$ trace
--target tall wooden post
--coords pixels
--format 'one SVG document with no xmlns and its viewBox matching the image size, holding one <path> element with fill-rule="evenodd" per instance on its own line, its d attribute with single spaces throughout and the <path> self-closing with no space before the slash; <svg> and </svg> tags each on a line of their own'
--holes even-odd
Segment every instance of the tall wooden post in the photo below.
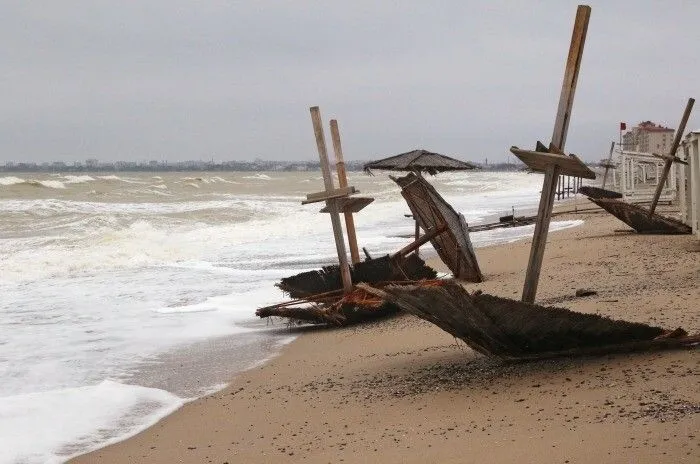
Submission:
<svg viewBox="0 0 700 464">
<path fill-rule="evenodd" d="M 615 142 L 613 141 L 612 140 L 607 162 L 605 166 L 605 169 L 602 184 L 602 188 L 604 189 L 605 188 L 608 175 L 611 164 L 612 154 L 613 154 Z"/>
<path fill-rule="evenodd" d="M 344 292 L 347 293 L 352 290 L 352 282 L 345 247 L 342 226 L 340 220 L 340 215 L 335 207 L 336 199 L 328 199 L 325 204 L 330 210 L 330 215 L 338 257 L 341 276 Z M 319 107 L 315 106 L 310 108 L 311 117 L 315 135 L 324 182 L 326 192 L 332 192 L 334 189 L 333 181 L 330 170 L 324 134 Z"/>
<path fill-rule="evenodd" d="M 550 146 L 550 152 L 563 153 L 565 145 L 574 97 L 591 11 L 590 5 L 578 5 L 565 71 L 558 109 Z M 522 301 L 534 304 L 550 222 L 557 179 L 560 172 L 559 165 L 551 164 L 546 168 L 536 224 L 522 296 Z"/>
<path fill-rule="evenodd" d="M 329 122 L 336 161 L 336 167 L 340 188 L 348 187 L 347 177 L 342 149 L 341 142 L 337 120 L 333 119 Z M 344 212 L 344 216 L 352 263 L 355 264 L 360 262 L 360 258 L 353 215 L 352 212 Z"/>
<path fill-rule="evenodd" d="M 688 120 L 695 101 L 694 98 L 689 98 L 680 123 L 678 128 L 670 151 L 665 160 L 663 171 L 661 176 L 657 175 L 657 187 L 649 211 L 649 217 L 653 215 L 662 192 L 672 165 L 675 159 L 675 155 L 682 138 Z"/>
</svg>

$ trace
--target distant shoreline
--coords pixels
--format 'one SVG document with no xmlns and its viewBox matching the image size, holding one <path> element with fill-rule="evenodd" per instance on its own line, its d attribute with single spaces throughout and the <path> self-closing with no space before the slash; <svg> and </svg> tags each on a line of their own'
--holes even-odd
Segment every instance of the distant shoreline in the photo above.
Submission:
<svg viewBox="0 0 700 464">
<path fill-rule="evenodd" d="M 317 172 L 321 170 L 318 162 L 289 161 L 285 162 L 271 161 L 232 161 L 220 163 L 186 161 L 188 162 L 148 164 L 128 163 L 124 162 L 102 163 L 93 165 L 83 164 L 71 164 L 56 162 L 37 164 L 39 163 L 8 163 L 0 166 L 0 173 L 81 173 L 146 172 Z M 478 168 L 483 171 L 512 172 L 524 170 L 525 166 L 521 163 L 507 163 L 477 164 Z M 362 171 L 366 161 L 345 162 L 346 170 L 354 172 Z"/>
</svg>

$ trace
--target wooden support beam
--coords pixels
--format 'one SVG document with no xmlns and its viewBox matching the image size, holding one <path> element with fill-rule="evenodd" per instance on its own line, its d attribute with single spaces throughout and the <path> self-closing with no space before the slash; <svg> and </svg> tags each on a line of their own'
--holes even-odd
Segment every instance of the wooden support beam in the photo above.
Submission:
<svg viewBox="0 0 700 464">
<path fill-rule="evenodd" d="M 319 107 L 315 106 L 310 108 L 311 117 L 315 135 L 326 192 L 330 193 L 334 191 L 333 181 L 330 170 L 328 157 Z M 342 226 L 340 220 L 340 216 L 338 212 L 332 211 L 330 215 L 339 262 L 339 265 L 344 292 L 349 293 L 352 289 L 352 282 L 345 247 Z M 325 201 L 327 206 L 332 208 L 333 198 Z"/>
<path fill-rule="evenodd" d="M 555 147 L 563 154 L 564 150 L 574 98 L 584 47 L 591 11 L 591 7 L 587 5 L 579 5 L 577 9 L 571 41 L 560 97 L 559 104 L 552 136 L 551 145 Z"/>
<path fill-rule="evenodd" d="M 607 179 L 610 167 L 611 167 L 611 162 L 612 156 L 614 149 L 615 143 L 616 142 L 612 141 L 607 162 L 605 166 L 605 170 L 602 183 L 602 188 L 605 189 Z"/>
<path fill-rule="evenodd" d="M 559 169 L 557 165 L 552 165 L 546 170 L 541 196 L 531 248 L 522 297 L 522 302 L 534 303 L 537 290 L 544 253 L 550 222 L 556 188 L 556 180 L 559 175 Z"/>
<path fill-rule="evenodd" d="M 677 150 L 680 144 L 688 120 L 694 104 L 695 100 L 694 98 L 689 98 L 680 123 L 675 135 L 674 140 L 668 155 L 671 159 L 667 158 L 666 159 L 661 176 L 657 176 L 657 184 L 655 193 L 649 211 L 649 217 L 653 215 L 666 182 Z"/>
<path fill-rule="evenodd" d="M 392 258 L 401 257 L 405 256 L 416 250 L 421 246 L 429 241 L 435 237 L 446 231 L 448 227 L 445 223 L 436 229 L 428 231 L 422 236 L 418 238 L 413 242 L 392 255 Z"/>
<path fill-rule="evenodd" d="M 344 197 L 360 192 L 354 188 L 356 187 L 348 187 L 346 186 L 341 188 L 335 189 L 335 188 L 329 191 L 325 191 L 307 194 L 307 199 L 302 201 L 303 205 L 317 202 L 326 201 L 331 199 Z"/>
<path fill-rule="evenodd" d="M 348 186 L 347 177 L 342 149 L 340 135 L 337 120 L 333 119 L 329 122 L 336 161 L 336 166 L 339 182 L 339 186 L 343 188 Z M 353 215 L 352 212 L 344 212 L 344 216 L 352 263 L 355 264 L 360 262 L 360 258 Z"/>
<path fill-rule="evenodd" d="M 591 11 L 590 5 L 579 5 L 577 9 L 560 98 L 549 151 L 564 152 L 565 145 L 573 102 Z M 533 239 L 522 296 L 522 301 L 529 303 L 534 303 L 544 254 L 558 177 L 562 170 L 558 163 L 553 162 L 546 167 L 544 180 Z M 571 175 L 580 175 L 577 173 L 567 173 Z"/>
</svg>

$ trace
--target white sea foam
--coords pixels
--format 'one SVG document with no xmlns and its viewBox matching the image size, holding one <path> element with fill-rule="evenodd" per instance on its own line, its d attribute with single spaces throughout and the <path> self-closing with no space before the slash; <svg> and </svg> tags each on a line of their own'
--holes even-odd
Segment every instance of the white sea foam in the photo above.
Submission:
<svg viewBox="0 0 700 464">
<path fill-rule="evenodd" d="M 88 175 L 81 175 L 77 176 L 73 175 L 67 175 L 63 177 L 65 178 L 64 183 L 69 184 L 77 184 L 89 182 L 96 180 L 94 178 Z"/>
<path fill-rule="evenodd" d="M 96 385 L 11 396 L 0 398 L 0 454 L 0 463 L 56 463 L 63 462 L 73 455 L 80 454 L 134 435 L 180 407 L 184 400 L 163 390 L 142 387 L 106 380 Z"/>
<path fill-rule="evenodd" d="M 243 176 L 242 178 L 246 179 L 263 180 L 273 180 L 273 178 L 265 174 L 254 174 L 256 175 Z"/>
<path fill-rule="evenodd" d="M 13 176 L 7 176 L 3 177 L 0 177 L 0 185 L 7 186 L 13 185 L 20 184 L 25 182 L 25 180 L 21 178 Z"/>
<path fill-rule="evenodd" d="M 25 185 L 37 187 L 43 187 L 57 189 L 64 189 L 66 188 L 64 183 L 60 181 L 56 180 L 35 180 L 31 179 L 27 180 L 13 176 L 8 176 L 0 178 L 0 185 L 8 186 L 17 185 Z"/>
<path fill-rule="evenodd" d="M 144 180 L 139 180 L 130 178 L 122 177 L 115 175 L 106 175 L 104 176 L 96 176 L 100 179 L 110 181 L 115 181 L 122 182 L 130 184 L 145 184 L 148 182 Z"/>
</svg>

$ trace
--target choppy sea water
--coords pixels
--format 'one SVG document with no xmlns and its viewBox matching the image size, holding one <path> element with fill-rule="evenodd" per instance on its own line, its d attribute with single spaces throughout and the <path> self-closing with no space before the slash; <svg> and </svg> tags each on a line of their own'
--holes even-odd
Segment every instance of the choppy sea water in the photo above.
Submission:
<svg viewBox="0 0 700 464">
<path fill-rule="evenodd" d="M 282 277 L 336 261 L 330 221 L 317 204 L 301 206 L 303 195 L 322 190 L 323 180 L 318 172 L 270 172 L 266 173 L 136 173 L 69 175 L 17 174 L 0 177 L 0 401 L 0 463 L 64 462 L 67 458 L 133 435 L 192 399 L 220 388 L 232 375 L 271 356 L 292 338 L 288 333 L 255 320 L 255 308 L 285 300 L 273 283 Z M 471 172 L 438 175 L 428 180 L 473 226 L 515 211 L 519 215 L 533 212 L 538 202 L 542 176 L 522 173 Z M 350 172 L 349 184 L 377 200 L 355 217 L 359 244 L 376 257 L 397 250 L 410 240 L 401 237 L 413 232 L 413 222 L 403 215 L 409 211 L 395 183 L 379 172 L 375 177 Z M 475 248 L 530 237 L 534 226 L 471 233 Z M 576 226 L 581 221 L 554 221 L 550 230 Z"/>
</svg>

